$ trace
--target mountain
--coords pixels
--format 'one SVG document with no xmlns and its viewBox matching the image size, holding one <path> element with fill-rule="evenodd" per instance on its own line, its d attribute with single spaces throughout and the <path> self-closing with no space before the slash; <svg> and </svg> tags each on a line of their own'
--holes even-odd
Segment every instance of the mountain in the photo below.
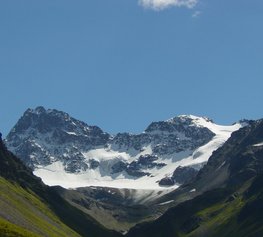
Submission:
<svg viewBox="0 0 263 237">
<path fill-rule="evenodd" d="M 130 230 L 127 237 L 164 237 L 162 236 L 171 237 L 183 236 L 199 237 L 203 236 L 210 237 L 256 237 L 263 236 L 263 175 L 263 120 L 258 120 L 243 128 L 233 133 L 230 139 L 211 156 L 208 162 L 200 171 L 194 180 L 164 197 L 162 201 L 169 200 L 179 203 L 175 207 L 171 208 L 162 216 L 154 221 L 138 225 Z"/>
<path fill-rule="evenodd" d="M 34 174 L 40 177 L 47 185 L 59 185 L 66 188 L 73 188 L 91 186 L 134 189 L 139 190 L 161 190 L 163 194 L 173 190 L 185 182 L 189 182 L 217 148 L 223 145 L 230 136 L 232 132 L 237 130 L 243 125 L 239 123 L 229 126 L 222 126 L 214 124 L 212 120 L 205 117 L 200 117 L 183 115 L 165 121 L 153 122 L 140 134 L 120 133 L 114 136 L 102 131 L 98 126 L 90 126 L 85 123 L 73 118 L 66 113 L 55 110 L 38 107 L 34 109 L 28 109 L 7 136 L 5 142 L 8 148 L 22 160 L 26 165 L 34 170 Z M 133 198 L 141 200 L 141 196 L 137 193 Z"/>
<path fill-rule="evenodd" d="M 74 237 L 81 236 L 85 237 L 94 236 L 100 237 L 105 236 L 117 237 L 121 235 L 105 229 L 93 219 L 84 213 L 80 211 L 61 198 L 56 189 L 47 186 L 37 177 L 33 175 L 31 169 L 26 167 L 18 158 L 8 151 L 0 138 L 0 237 L 49 237 L 47 236 L 58 237 L 67 236 Z"/>
<path fill-rule="evenodd" d="M 42 107 L 38 107 L 34 110 L 28 109 L 20 119 L 16 125 L 8 135 L 6 141 L 7 146 L 19 156 L 27 166 L 34 168 L 41 166 L 47 166 L 58 160 L 62 160 L 65 166 L 65 170 L 69 172 L 78 172 L 88 168 L 85 162 L 81 162 L 84 160 L 84 156 L 79 152 L 82 150 L 90 150 L 95 147 L 104 146 L 107 142 L 109 138 L 109 135 L 96 126 L 90 126 L 71 117 L 66 113 L 55 110 L 46 110 Z"/>
<path fill-rule="evenodd" d="M 172 195 L 177 188 L 185 183 L 189 183 L 197 174 L 199 169 L 204 166 L 208 159 L 217 148 L 223 145 L 233 132 L 247 123 L 243 122 L 228 126 L 215 125 L 212 120 L 205 117 L 198 117 L 191 115 L 182 115 L 165 121 L 153 122 L 140 134 L 119 133 L 115 135 L 111 135 L 103 131 L 98 127 L 88 125 L 71 117 L 66 113 L 52 109 L 46 109 L 41 106 L 34 109 L 28 109 L 7 136 L 5 142 L 8 148 L 18 156 L 26 165 L 34 170 L 34 174 L 40 177 L 47 184 L 52 186 L 59 185 L 67 189 L 58 189 L 59 194 L 72 205 L 91 216 L 107 228 L 126 233 L 130 228 L 138 223 L 158 218 L 170 207 L 177 203 L 170 201 L 168 194 Z"/>
</svg>

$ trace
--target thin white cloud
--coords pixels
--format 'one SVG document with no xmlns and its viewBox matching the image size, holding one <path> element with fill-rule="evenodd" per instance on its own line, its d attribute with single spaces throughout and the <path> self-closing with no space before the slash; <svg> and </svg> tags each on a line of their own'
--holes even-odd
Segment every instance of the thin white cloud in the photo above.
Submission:
<svg viewBox="0 0 263 237">
<path fill-rule="evenodd" d="M 146 8 L 148 8 L 156 10 L 162 10 L 166 8 L 173 7 L 183 7 L 192 8 L 197 5 L 198 1 L 199 0 L 139 0 L 139 4 Z"/>
<path fill-rule="evenodd" d="M 197 18 L 203 13 L 200 11 L 195 11 L 192 15 L 193 18 Z"/>
</svg>

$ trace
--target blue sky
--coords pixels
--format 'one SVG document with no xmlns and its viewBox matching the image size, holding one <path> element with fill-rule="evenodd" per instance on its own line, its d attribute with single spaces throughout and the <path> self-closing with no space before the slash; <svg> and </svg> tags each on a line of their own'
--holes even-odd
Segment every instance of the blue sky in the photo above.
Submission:
<svg viewBox="0 0 263 237">
<path fill-rule="evenodd" d="M 243 118 L 255 119 L 263 117 L 262 109 L 263 67 L 263 4 L 262 0 L 236 0 L 230 1 L 220 0 L 75 0 L 1 0 L 0 5 L 0 97 L 1 101 L 0 130 L 5 136 L 26 109 L 42 105 L 47 108 L 54 108 L 65 111 L 74 117 L 93 125 L 98 125 L 106 131 L 112 133 L 127 131 L 136 133 L 144 130 L 151 121 L 159 121 L 181 114 L 191 114 L 207 116 L 222 124 L 229 124 Z"/>
</svg>

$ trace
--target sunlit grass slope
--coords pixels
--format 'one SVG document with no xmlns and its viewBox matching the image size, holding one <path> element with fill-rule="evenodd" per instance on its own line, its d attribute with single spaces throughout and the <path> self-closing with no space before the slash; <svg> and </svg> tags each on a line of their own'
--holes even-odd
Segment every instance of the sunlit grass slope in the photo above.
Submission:
<svg viewBox="0 0 263 237">
<path fill-rule="evenodd" d="M 80 236 L 60 221 L 58 217 L 49 209 L 47 205 L 42 202 L 32 191 L 24 189 L 18 185 L 14 183 L 12 183 L 1 177 L 0 178 L 0 216 L 2 217 L 0 220 L 0 236 L 52 236 L 56 237 Z"/>
</svg>

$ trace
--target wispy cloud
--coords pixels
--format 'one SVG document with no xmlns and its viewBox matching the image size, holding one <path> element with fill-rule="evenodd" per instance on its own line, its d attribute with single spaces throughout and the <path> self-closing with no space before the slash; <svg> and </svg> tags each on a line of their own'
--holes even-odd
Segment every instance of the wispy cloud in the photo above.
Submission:
<svg viewBox="0 0 263 237">
<path fill-rule="evenodd" d="M 199 0 L 139 0 L 139 4 L 146 8 L 148 8 L 156 10 L 162 10 L 166 8 L 173 7 L 183 7 L 192 8 L 197 5 L 198 1 Z"/>
<path fill-rule="evenodd" d="M 197 18 L 203 13 L 200 11 L 195 11 L 192 15 L 193 18 Z"/>
</svg>

